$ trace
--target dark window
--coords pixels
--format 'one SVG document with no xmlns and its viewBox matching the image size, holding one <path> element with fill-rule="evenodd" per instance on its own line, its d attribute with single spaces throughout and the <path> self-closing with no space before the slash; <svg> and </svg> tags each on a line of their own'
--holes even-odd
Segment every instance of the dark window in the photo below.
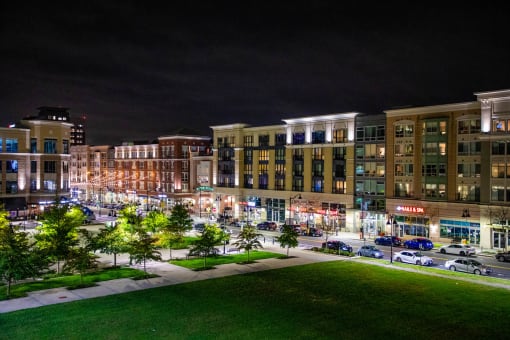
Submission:
<svg viewBox="0 0 510 340">
<path fill-rule="evenodd" d="M 44 161 L 44 173 L 56 173 L 56 161 Z"/>
<path fill-rule="evenodd" d="M 6 152 L 14 153 L 18 152 L 18 140 L 13 138 L 6 138 Z"/>
<path fill-rule="evenodd" d="M 57 152 L 57 140 L 55 139 L 45 139 L 44 142 L 44 153 L 49 154 L 56 154 Z"/>
<path fill-rule="evenodd" d="M 16 181 L 6 181 L 6 193 L 9 194 L 14 194 L 18 192 L 18 185 Z"/>
<path fill-rule="evenodd" d="M 275 145 L 285 145 L 286 143 L 286 134 L 276 134 L 275 137 Z"/>
<path fill-rule="evenodd" d="M 313 131 L 312 134 L 312 143 L 315 144 L 320 144 L 325 143 L 325 131 Z"/>
<path fill-rule="evenodd" d="M 32 153 L 37 153 L 37 139 L 35 138 L 31 138 L 31 142 L 30 151 Z"/>
<path fill-rule="evenodd" d="M 305 133 L 303 132 L 298 132 L 293 134 L 293 139 L 292 144 L 300 145 L 305 143 Z"/>
<path fill-rule="evenodd" d="M 33 160 L 32 160 L 30 164 L 31 169 L 31 173 L 36 173 L 37 171 L 37 161 Z"/>
<path fill-rule="evenodd" d="M 6 163 L 6 172 L 9 173 L 18 173 L 18 161 L 16 160 L 7 160 Z"/>
<path fill-rule="evenodd" d="M 268 147 L 269 145 L 269 135 L 259 135 L 259 146 L 264 147 Z"/>
</svg>

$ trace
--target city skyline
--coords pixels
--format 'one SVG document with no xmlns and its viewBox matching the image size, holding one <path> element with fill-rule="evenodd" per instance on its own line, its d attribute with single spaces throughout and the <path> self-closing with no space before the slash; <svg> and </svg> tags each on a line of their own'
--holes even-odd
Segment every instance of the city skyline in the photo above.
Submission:
<svg viewBox="0 0 510 340">
<path fill-rule="evenodd" d="M 102 3 L 92 2 L 62 6 L 39 4 L 22 7 L 16 4 L 3 4 L 2 15 L 0 71 L 0 113 L 2 126 L 36 113 L 39 106 L 69 107 L 73 121 L 86 116 L 87 143 L 95 145 L 108 144 L 116 145 L 129 140 L 151 140 L 184 129 L 195 131 L 201 135 L 213 135 L 208 126 L 237 123 L 256 125 L 282 124 L 282 119 L 333 113 L 354 112 L 377 114 L 389 109 L 475 101 L 474 92 L 493 91 L 509 88 L 510 70 L 504 12 L 487 4 L 462 8 L 413 5 L 395 8 L 383 5 L 367 8 L 327 1 L 295 2 L 291 5 L 247 2 L 241 5 L 227 2 L 204 3 L 195 1 L 164 7 L 151 7 L 130 1 Z"/>
</svg>

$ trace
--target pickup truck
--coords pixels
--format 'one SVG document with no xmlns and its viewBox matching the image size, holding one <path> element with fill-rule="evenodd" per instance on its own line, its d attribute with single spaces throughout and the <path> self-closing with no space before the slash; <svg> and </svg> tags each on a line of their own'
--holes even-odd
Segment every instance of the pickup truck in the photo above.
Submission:
<svg viewBox="0 0 510 340">
<path fill-rule="evenodd" d="M 510 261 L 510 252 L 508 251 L 504 252 L 498 252 L 495 256 L 495 257 L 499 262 Z"/>
</svg>

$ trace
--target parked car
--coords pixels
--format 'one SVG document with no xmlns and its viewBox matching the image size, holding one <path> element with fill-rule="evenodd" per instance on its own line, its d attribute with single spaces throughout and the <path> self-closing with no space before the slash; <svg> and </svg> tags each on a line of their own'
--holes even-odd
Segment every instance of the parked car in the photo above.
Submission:
<svg viewBox="0 0 510 340">
<path fill-rule="evenodd" d="M 454 254 L 462 256 L 468 256 L 477 254 L 475 248 L 465 244 L 451 244 L 449 245 L 445 245 L 439 248 L 440 253 L 444 254 L 448 253 L 449 254 Z"/>
<path fill-rule="evenodd" d="M 239 221 L 232 221 L 230 224 L 230 226 L 239 227 L 241 227 L 241 223 L 240 225 Z"/>
<path fill-rule="evenodd" d="M 444 265 L 446 269 L 453 271 L 458 271 L 480 275 L 484 274 L 485 275 L 492 273 L 492 268 L 478 261 L 473 259 L 463 258 L 457 258 L 452 260 L 446 261 Z"/>
<path fill-rule="evenodd" d="M 323 231 L 320 229 L 313 227 L 312 227 L 308 229 L 308 233 L 307 231 L 306 234 L 308 236 L 318 237 L 322 237 L 323 235 Z"/>
<path fill-rule="evenodd" d="M 197 223 L 194 225 L 194 229 L 200 232 L 203 232 L 205 227 L 205 223 Z"/>
<path fill-rule="evenodd" d="M 407 240 L 404 242 L 404 246 L 408 249 L 412 249 L 429 250 L 433 249 L 434 245 L 433 245 L 432 241 L 426 238 L 412 238 L 414 239 Z"/>
<path fill-rule="evenodd" d="M 404 251 L 397 252 L 393 254 L 393 260 L 397 262 L 409 263 L 412 264 L 426 266 L 430 266 L 434 263 L 433 262 L 432 258 L 429 257 L 424 255 L 419 251 L 415 251 L 403 250 Z"/>
<path fill-rule="evenodd" d="M 365 245 L 361 247 L 357 250 L 357 255 L 375 258 L 379 258 L 379 259 L 384 257 L 384 253 L 376 247 L 372 245 Z"/>
<path fill-rule="evenodd" d="M 96 219 L 95 213 L 89 208 L 85 206 L 80 206 L 80 208 L 82 211 L 84 215 L 84 219 L 83 223 L 85 224 L 89 224 Z"/>
<path fill-rule="evenodd" d="M 496 259 L 501 262 L 508 261 L 510 261 L 510 252 L 498 252 L 495 256 Z"/>
<path fill-rule="evenodd" d="M 253 225 L 253 221 L 251 220 L 242 220 L 238 222 L 240 227 L 243 227 L 248 225 L 249 226 Z"/>
<path fill-rule="evenodd" d="M 227 228 L 226 225 L 222 224 L 219 227 L 221 230 L 227 234 L 231 235 L 232 234 L 232 230 Z"/>
<path fill-rule="evenodd" d="M 277 225 L 275 222 L 265 221 L 257 224 L 257 229 L 262 230 L 264 230 L 273 231 L 277 229 Z"/>
<path fill-rule="evenodd" d="M 294 230 L 296 232 L 300 235 L 302 235 L 302 229 L 300 225 L 290 225 Z M 284 227 L 289 225 L 282 225 L 279 230 L 281 232 L 283 232 Z"/>
<path fill-rule="evenodd" d="M 351 246 L 347 244 L 342 241 L 338 240 L 330 240 L 332 241 L 323 242 L 322 244 L 322 248 L 325 248 L 333 250 L 342 251 L 352 252 L 353 250 L 352 246 Z"/>
<path fill-rule="evenodd" d="M 374 242 L 377 245 L 391 246 L 393 242 L 393 246 L 398 246 L 398 247 L 402 245 L 402 241 L 399 237 L 395 236 L 391 236 L 385 235 L 386 236 L 381 236 L 376 238 Z"/>
</svg>

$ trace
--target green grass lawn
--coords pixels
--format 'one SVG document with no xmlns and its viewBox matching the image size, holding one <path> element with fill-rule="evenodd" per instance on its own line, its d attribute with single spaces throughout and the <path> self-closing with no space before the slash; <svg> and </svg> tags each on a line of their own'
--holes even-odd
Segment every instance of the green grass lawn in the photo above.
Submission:
<svg viewBox="0 0 510 340">
<path fill-rule="evenodd" d="M 207 267 L 211 268 L 217 265 L 232 263 L 242 263 L 247 261 L 248 257 L 247 253 L 239 253 L 241 254 L 220 255 L 207 257 L 206 262 Z M 200 269 L 204 267 L 204 258 L 195 258 L 187 260 L 182 259 L 169 261 L 169 263 L 181 266 L 186 268 L 195 270 Z M 255 251 L 250 251 L 250 261 L 254 261 L 262 259 L 282 257 L 282 254 L 257 250 Z"/>
<path fill-rule="evenodd" d="M 333 261 L 246 274 L 169 286 L 6 313 L 0 315 L 1 332 L 0 338 L 11 339 L 191 339 L 449 339 L 508 339 L 505 328 L 510 307 L 510 291 L 458 280 L 443 278 L 352 261 Z"/>
<path fill-rule="evenodd" d="M 67 276 L 59 276 L 16 284 L 11 286 L 11 291 L 10 298 L 17 298 L 27 296 L 28 292 L 62 287 L 66 287 L 70 289 L 79 288 L 82 284 L 80 279 L 80 275 L 71 275 Z M 146 275 L 144 271 L 136 269 L 123 267 L 124 268 L 110 268 L 91 273 L 85 274 L 83 277 L 83 285 L 88 286 L 94 285 L 95 282 L 124 278 L 140 278 Z M 4 300 L 7 299 L 6 292 L 6 286 L 2 285 L 0 288 L 0 300 Z"/>
</svg>

